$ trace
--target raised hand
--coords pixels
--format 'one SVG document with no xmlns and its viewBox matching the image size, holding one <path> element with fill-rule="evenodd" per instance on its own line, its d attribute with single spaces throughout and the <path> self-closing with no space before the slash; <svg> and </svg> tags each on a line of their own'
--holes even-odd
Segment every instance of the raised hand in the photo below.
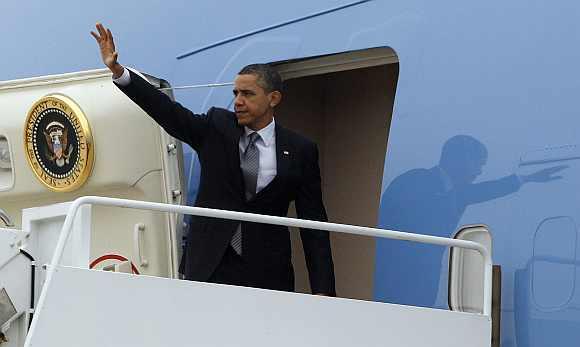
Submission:
<svg viewBox="0 0 580 347">
<path fill-rule="evenodd" d="M 540 183 L 549 182 L 555 180 L 561 179 L 563 177 L 560 175 L 553 176 L 570 166 L 564 165 L 560 165 L 558 166 L 550 167 L 536 172 L 531 174 L 527 175 L 520 176 L 524 183 L 529 182 L 535 182 Z"/>
<path fill-rule="evenodd" d="M 91 30 L 91 34 L 95 39 L 99 46 L 101 55 L 103 62 L 113 73 L 113 77 L 116 78 L 120 77 L 122 75 L 124 68 L 117 62 L 118 56 L 118 52 L 116 51 L 113 36 L 110 30 L 104 27 L 101 23 L 97 23 L 96 27 L 98 34 L 92 31 Z"/>
</svg>

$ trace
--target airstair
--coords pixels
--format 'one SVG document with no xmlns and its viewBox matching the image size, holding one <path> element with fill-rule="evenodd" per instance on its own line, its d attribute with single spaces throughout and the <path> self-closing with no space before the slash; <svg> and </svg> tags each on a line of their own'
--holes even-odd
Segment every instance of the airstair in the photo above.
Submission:
<svg viewBox="0 0 580 347">
<path fill-rule="evenodd" d="M 486 247 L 474 242 L 364 227 L 148 202 L 90 196 L 80 198 L 66 205 L 66 216 L 59 229 L 47 222 L 29 223 L 25 232 L 15 232 L 8 229 L 0 230 L 0 330 L 8 342 L 0 342 L 2 347 L 127 346 L 151 347 L 156 346 L 293 346 L 409 346 L 482 347 L 491 345 L 491 257 Z M 280 225 L 411 241 L 475 250 L 483 256 L 484 270 L 483 309 L 481 313 L 460 312 L 340 298 L 327 297 L 188 281 L 89 269 L 83 247 L 90 231 L 90 209 L 92 205 L 111 206 Z M 39 235 L 50 224 L 53 237 L 44 237 L 45 245 L 38 244 Z M 51 254 L 50 264 L 44 265 L 43 254 Z M 46 221 L 55 220 L 47 214 Z M 33 279 L 36 271 L 39 278 Z"/>
</svg>

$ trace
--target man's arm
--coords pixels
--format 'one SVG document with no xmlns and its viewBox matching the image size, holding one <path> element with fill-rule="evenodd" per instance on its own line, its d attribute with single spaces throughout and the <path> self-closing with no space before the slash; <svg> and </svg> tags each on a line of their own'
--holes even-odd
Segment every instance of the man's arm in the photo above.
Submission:
<svg viewBox="0 0 580 347">
<path fill-rule="evenodd" d="M 566 165 L 558 165 L 560 166 L 549 167 L 527 175 L 512 175 L 499 179 L 483 182 L 468 185 L 457 190 L 458 198 L 463 204 L 468 205 L 479 203 L 502 197 L 516 192 L 524 185 L 528 183 L 546 183 L 561 179 L 563 177 L 557 174 L 569 167 Z"/>
<path fill-rule="evenodd" d="M 203 143 L 209 126 L 208 116 L 203 115 L 196 115 L 178 103 L 173 101 L 165 94 L 156 89 L 149 83 L 128 69 L 118 63 L 118 54 L 111 31 L 98 22 L 96 26 L 98 33 L 90 32 L 98 43 L 103 63 L 112 71 L 115 85 L 160 125 L 171 135 L 189 144 L 198 152 Z"/>
<path fill-rule="evenodd" d="M 336 296 L 335 285 L 334 268 L 329 237 L 329 233 L 326 231 L 303 229 L 300 232 L 304 249 L 311 287 L 313 294 L 318 294 Z M 297 193 L 295 203 L 298 218 L 310 220 L 323 221 L 327 221 L 327 217 L 322 198 L 320 171 L 318 161 L 318 151 L 315 144 L 313 144 L 305 149 L 303 164 L 303 171 L 302 182 Z"/>
</svg>

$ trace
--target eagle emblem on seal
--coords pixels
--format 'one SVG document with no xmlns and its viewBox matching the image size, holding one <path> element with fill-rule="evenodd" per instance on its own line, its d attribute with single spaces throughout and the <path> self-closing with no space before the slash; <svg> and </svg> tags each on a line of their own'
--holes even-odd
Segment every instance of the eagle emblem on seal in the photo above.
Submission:
<svg viewBox="0 0 580 347">
<path fill-rule="evenodd" d="M 47 125 L 46 129 L 43 132 L 46 140 L 47 148 L 46 158 L 55 164 L 59 167 L 63 167 L 65 164 L 69 164 L 69 159 L 74 149 L 72 144 L 68 145 L 68 130 L 62 123 L 54 121 Z"/>
</svg>

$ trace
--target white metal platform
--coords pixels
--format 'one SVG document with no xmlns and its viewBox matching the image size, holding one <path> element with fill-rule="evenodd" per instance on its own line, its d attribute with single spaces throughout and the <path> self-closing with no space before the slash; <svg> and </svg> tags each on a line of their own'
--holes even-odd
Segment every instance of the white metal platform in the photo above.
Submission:
<svg viewBox="0 0 580 347">
<path fill-rule="evenodd" d="M 80 346 L 87 347 L 140 346 L 208 346 L 274 346 L 281 347 L 312 346 L 367 346 L 415 346 L 478 347 L 489 346 L 491 325 L 488 317 L 481 315 L 397 305 L 221 285 L 64 267 L 58 267 L 55 272 L 42 314 L 28 346 L 51 347 Z"/>
<path fill-rule="evenodd" d="M 469 346 L 478 347 L 491 346 L 491 256 L 486 248 L 479 243 L 380 229 L 182 206 L 98 197 L 85 197 L 75 200 L 70 206 L 50 265 L 47 269 L 45 280 L 25 346 L 59 347 L 70 346 L 143 346 L 250 346 L 254 347 L 271 346 L 328 346 L 339 347 L 366 346 L 450 347 Z M 207 217 L 224 218 L 407 240 L 476 250 L 483 256 L 484 276 L 483 314 L 477 314 L 274 291 L 100 271 L 60 265 L 77 211 L 86 204 L 95 204 L 198 215 Z"/>
</svg>

